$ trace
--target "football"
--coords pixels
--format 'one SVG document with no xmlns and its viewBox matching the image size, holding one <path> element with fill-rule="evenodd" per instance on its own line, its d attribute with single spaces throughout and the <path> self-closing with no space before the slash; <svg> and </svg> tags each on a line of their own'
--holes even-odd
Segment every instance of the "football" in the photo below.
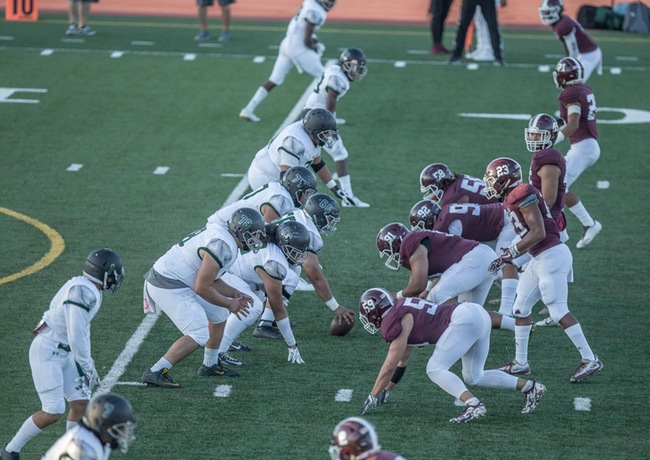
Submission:
<svg viewBox="0 0 650 460">
<path fill-rule="evenodd" d="M 339 323 L 339 317 L 335 316 L 332 320 L 330 327 L 329 332 L 331 336 L 344 336 L 350 332 L 353 327 L 355 322 L 349 323 L 343 320 Z"/>
</svg>

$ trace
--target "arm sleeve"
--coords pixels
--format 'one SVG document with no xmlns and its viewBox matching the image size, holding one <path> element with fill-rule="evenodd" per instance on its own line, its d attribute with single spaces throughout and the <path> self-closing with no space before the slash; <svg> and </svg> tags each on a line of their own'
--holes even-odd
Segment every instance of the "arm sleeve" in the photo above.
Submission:
<svg viewBox="0 0 650 460">
<path fill-rule="evenodd" d="M 64 302 L 65 306 L 66 326 L 69 345 L 74 358 L 84 372 L 89 373 L 94 369 L 94 362 L 91 356 L 90 335 L 90 326 L 91 316 L 90 311 L 95 308 L 98 300 L 90 289 L 79 285 L 75 285 L 69 290 L 67 300 Z"/>
</svg>

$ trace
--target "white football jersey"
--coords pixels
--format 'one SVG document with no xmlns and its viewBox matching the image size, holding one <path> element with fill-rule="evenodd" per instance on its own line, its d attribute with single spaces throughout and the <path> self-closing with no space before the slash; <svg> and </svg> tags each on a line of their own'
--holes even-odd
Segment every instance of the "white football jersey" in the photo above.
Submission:
<svg viewBox="0 0 650 460">
<path fill-rule="evenodd" d="M 323 75 L 317 85 L 307 99 L 305 106 L 306 109 L 320 108 L 327 109 L 326 105 L 328 95 L 327 90 L 330 89 L 337 93 L 337 101 L 346 94 L 350 87 L 350 82 L 339 64 L 334 64 L 327 67 Z"/>
<path fill-rule="evenodd" d="M 76 276 L 67 281 L 54 296 L 47 311 L 43 315 L 43 321 L 49 326 L 39 333 L 57 342 L 70 345 L 75 359 L 82 369 L 89 372 L 94 369 L 94 363 L 91 357 L 90 336 L 90 322 L 100 309 L 102 301 L 102 294 L 93 282 L 82 276 Z"/>
<path fill-rule="evenodd" d="M 280 180 L 280 166 L 285 165 L 289 167 L 300 166 L 309 167 L 312 163 L 320 154 L 320 146 L 316 146 L 302 126 L 302 121 L 300 120 L 288 126 L 275 137 L 263 148 L 257 153 L 253 161 L 253 165 L 259 170 L 278 181 Z"/>
<path fill-rule="evenodd" d="M 275 222 L 280 223 L 291 220 L 292 221 L 296 221 L 304 225 L 310 233 L 310 245 L 308 249 L 311 252 L 317 254 L 321 252 L 323 247 L 323 240 L 318 228 L 311 217 L 302 209 L 296 209 L 292 212 L 282 216 L 274 221 Z"/>
<path fill-rule="evenodd" d="M 196 277 L 200 268 L 202 260 L 199 256 L 199 250 L 204 250 L 219 263 L 221 267 L 217 279 L 225 272 L 229 270 L 236 259 L 238 252 L 238 246 L 232 235 L 224 225 L 210 223 L 205 227 L 193 232 L 176 244 L 156 261 L 153 268 L 159 274 L 169 279 L 181 281 L 188 287 L 193 289 Z"/>
<path fill-rule="evenodd" d="M 288 26 L 286 33 L 286 37 L 291 47 L 301 47 L 305 48 L 304 39 L 306 26 L 308 22 L 314 25 L 314 33 L 325 24 L 327 16 L 327 11 L 315 0 L 305 0 L 302 4 L 297 14 L 293 17 Z"/>
<path fill-rule="evenodd" d="M 253 292 L 259 291 L 265 292 L 263 281 L 259 274 L 255 270 L 261 267 L 270 277 L 280 280 L 284 280 L 289 270 L 289 266 L 285 256 L 279 247 L 272 243 L 268 243 L 256 253 L 249 251 L 241 253 L 233 265 L 231 269 L 232 274 L 238 276 L 248 284 Z"/>
<path fill-rule="evenodd" d="M 278 182 L 271 182 L 245 195 L 239 200 L 231 204 L 220 209 L 208 218 L 208 223 L 217 223 L 226 226 L 228 221 L 234 212 L 244 207 L 253 208 L 261 213 L 264 205 L 270 206 L 279 216 L 291 212 L 295 207 L 293 200 L 288 190 Z"/>
<path fill-rule="evenodd" d="M 111 454 L 111 448 L 107 445 L 102 445 L 101 441 L 95 434 L 85 427 L 78 425 L 69 430 L 54 443 L 47 451 L 42 458 L 42 460 L 58 460 L 62 459 L 77 460 L 108 460 Z"/>
</svg>

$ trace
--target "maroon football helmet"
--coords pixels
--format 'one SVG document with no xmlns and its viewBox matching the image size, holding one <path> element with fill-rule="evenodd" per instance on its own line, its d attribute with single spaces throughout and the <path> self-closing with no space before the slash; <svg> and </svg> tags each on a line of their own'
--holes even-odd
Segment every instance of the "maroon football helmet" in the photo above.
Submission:
<svg viewBox="0 0 650 460">
<path fill-rule="evenodd" d="M 331 460 L 357 460 L 362 453 L 367 453 L 381 449 L 378 440 L 378 436 L 374 425 L 362 418 L 358 417 L 350 417 L 342 421 L 335 427 L 329 449 L 329 452 Z"/>
<path fill-rule="evenodd" d="M 563 11 L 563 0 L 543 0 L 538 10 L 540 19 L 543 24 L 547 25 L 551 25 L 559 21 L 561 12 Z"/>
<path fill-rule="evenodd" d="M 555 118 L 547 114 L 541 113 L 534 116 L 529 122 L 528 126 L 525 130 L 525 140 L 528 151 L 533 152 L 552 147 L 556 141 L 559 131 L 559 127 Z"/>
<path fill-rule="evenodd" d="M 556 65 L 553 74 L 553 78 L 557 88 L 561 89 L 568 85 L 581 84 L 584 80 L 584 69 L 581 63 L 577 59 L 570 57 L 561 58 Z"/>
<path fill-rule="evenodd" d="M 376 238 L 377 247 L 381 258 L 387 256 L 388 258 L 385 263 L 387 267 L 394 270 L 398 270 L 400 266 L 400 261 L 399 252 L 402 240 L 409 232 L 407 228 L 401 223 L 394 222 L 383 227 L 379 232 Z"/>
<path fill-rule="evenodd" d="M 423 198 L 435 201 L 440 201 L 442 198 L 446 189 L 455 178 L 455 176 L 451 170 L 444 164 L 440 163 L 435 163 L 429 165 L 423 169 L 420 175 L 421 192 L 424 194 Z"/>
<path fill-rule="evenodd" d="M 384 317 L 393 305 L 393 300 L 389 292 L 382 288 L 372 288 L 365 291 L 362 295 L 359 302 L 360 320 L 368 333 L 375 334 L 380 331 L 381 323 Z"/>
<path fill-rule="evenodd" d="M 414 205 L 410 211 L 409 217 L 412 231 L 415 230 L 433 230 L 436 219 L 441 210 L 440 205 L 430 200 L 426 199 L 420 201 Z"/>
<path fill-rule="evenodd" d="M 510 158 L 502 157 L 494 160 L 488 164 L 483 179 L 485 183 L 485 193 L 488 198 L 503 198 L 507 192 L 520 184 L 522 179 L 521 168 L 518 162 Z"/>
</svg>

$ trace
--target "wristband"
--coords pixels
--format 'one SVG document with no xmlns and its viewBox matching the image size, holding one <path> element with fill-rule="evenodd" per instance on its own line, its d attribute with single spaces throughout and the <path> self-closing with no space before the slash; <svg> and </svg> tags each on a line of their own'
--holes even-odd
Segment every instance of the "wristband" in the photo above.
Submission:
<svg viewBox="0 0 650 460">
<path fill-rule="evenodd" d="M 428 293 L 429 292 L 433 289 L 433 282 L 430 280 L 429 280 L 425 289 Z"/>
<path fill-rule="evenodd" d="M 557 135 L 556 141 L 555 141 L 554 145 L 559 143 L 563 141 L 565 138 L 565 136 L 562 131 L 559 131 Z"/>
<path fill-rule="evenodd" d="M 512 244 L 508 249 L 512 258 L 514 259 L 520 255 L 520 252 L 516 244 Z"/>
<path fill-rule="evenodd" d="M 401 290 L 396 293 L 396 299 L 398 300 L 403 299 L 403 294 L 402 290 Z"/>
<path fill-rule="evenodd" d="M 325 185 L 330 189 L 332 189 L 337 186 L 336 182 L 332 179 Z"/>
<path fill-rule="evenodd" d="M 327 307 L 334 311 L 339 307 L 339 304 L 333 296 L 331 299 L 326 302 L 325 303 Z"/>
</svg>

